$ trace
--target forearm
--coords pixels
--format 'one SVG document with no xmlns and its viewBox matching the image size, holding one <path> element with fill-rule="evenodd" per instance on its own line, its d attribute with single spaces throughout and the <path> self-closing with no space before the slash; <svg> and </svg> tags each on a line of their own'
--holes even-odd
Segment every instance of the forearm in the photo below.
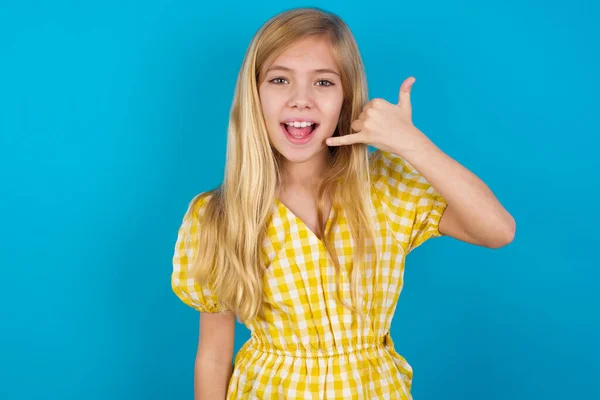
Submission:
<svg viewBox="0 0 600 400">
<path fill-rule="evenodd" d="M 414 144 L 408 148 L 404 146 L 403 150 L 399 150 L 401 156 L 418 170 L 422 176 L 444 197 L 463 230 L 473 237 L 487 243 L 501 242 L 514 233 L 515 227 L 514 219 L 501 204 L 486 184 L 466 168 L 446 154 L 424 135 L 420 133 Z"/>
<path fill-rule="evenodd" d="M 198 356 L 195 363 L 194 380 L 194 400 L 202 400 L 225 399 L 229 383 L 232 373 L 232 367 L 231 360 L 217 361 L 204 357 Z"/>
</svg>

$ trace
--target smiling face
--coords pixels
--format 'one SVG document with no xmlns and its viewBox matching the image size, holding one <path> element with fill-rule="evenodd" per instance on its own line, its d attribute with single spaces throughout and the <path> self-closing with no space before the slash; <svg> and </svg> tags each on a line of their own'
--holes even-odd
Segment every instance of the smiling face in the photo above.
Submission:
<svg viewBox="0 0 600 400">
<path fill-rule="evenodd" d="M 259 84 L 259 94 L 271 144 L 288 162 L 301 163 L 313 160 L 324 161 L 328 156 L 328 147 L 324 141 L 333 135 L 337 126 L 343 101 L 343 92 L 339 69 L 328 41 L 321 37 L 310 37 L 297 42 L 288 48 L 271 63 L 265 65 L 261 75 L 262 80 Z M 294 128 L 287 123 L 305 121 L 304 125 L 296 123 Z M 305 127 L 307 121 L 314 124 Z"/>
</svg>

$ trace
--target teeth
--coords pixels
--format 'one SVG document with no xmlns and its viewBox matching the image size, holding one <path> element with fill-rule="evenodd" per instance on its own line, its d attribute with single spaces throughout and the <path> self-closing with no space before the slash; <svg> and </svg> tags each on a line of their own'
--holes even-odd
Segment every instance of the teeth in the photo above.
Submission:
<svg viewBox="0 0 600 400">
<path fill-rule="evenodd" d="M 294 122 L 290 122 L 286 123 L 286 125 L 295 127 L 297 128 L 311 126 L 314 124 L 310 122 L 300 122 L 296 121 Z"/>
</svg>

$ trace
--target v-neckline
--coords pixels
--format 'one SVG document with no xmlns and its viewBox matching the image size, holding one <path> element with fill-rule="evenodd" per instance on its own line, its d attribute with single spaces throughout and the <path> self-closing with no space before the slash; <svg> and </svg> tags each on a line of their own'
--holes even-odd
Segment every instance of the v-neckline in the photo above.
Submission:
<svg viewBox="0 0 600 400">
<path fill-rule="evenodd" d="M 322 244 L 324 238 L 319 238 L 316 233 L 312 231 L 304 221 L 300 218 L 287 206 L 282 202 L 279 198 L 275 197 L 275 200 L 278 205 L 284 209 L 284 211 L 292 216 L 296 223 L 296 224 L 301 226 L 312 236 L 320 243 Z M 329 232 L 330 226 L 331 226 L 334 209 L 335 206 L 333 202 L 332 203 L 329 212 L 324 231 L 322 236 L 326 236 Z"/>
</svg>

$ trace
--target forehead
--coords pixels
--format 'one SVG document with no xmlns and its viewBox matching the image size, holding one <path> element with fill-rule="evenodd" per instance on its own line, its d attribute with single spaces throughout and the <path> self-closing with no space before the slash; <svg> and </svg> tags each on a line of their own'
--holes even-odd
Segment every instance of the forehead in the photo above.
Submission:
<svg viewBox="0 0 600 400">
<path fill-rule="evenodd" d="M 339 73 L 339 71 L 332 47 L 328 40 L 322 37 L 311 37 L 297 41 L 284 50 L 279 56 L 265 66 L 267 70 L 274 66 L 282 66 L 298 72 L 309 72 L 318 69 L 330 69 Z"/>
</svg>

